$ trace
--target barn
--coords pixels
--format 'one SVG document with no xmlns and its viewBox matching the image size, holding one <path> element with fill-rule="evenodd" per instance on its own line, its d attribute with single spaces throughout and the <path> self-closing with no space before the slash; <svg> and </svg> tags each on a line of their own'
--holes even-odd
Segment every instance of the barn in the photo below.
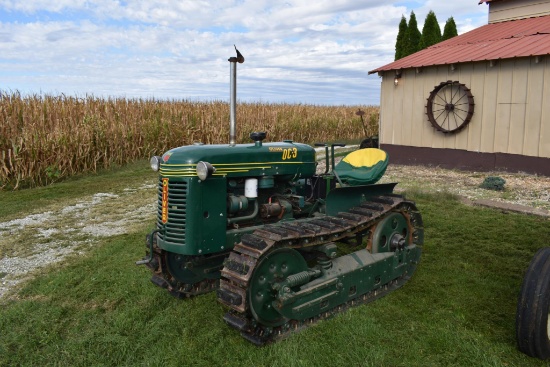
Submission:
<svg viewBox="0 0 550 367">
<path fill-rule="evenodd" d="M 485 171 L 498 170 L 550 175 L 550 0 L 487 0 L 479 2 L 480 6 L 489 6 L 488 24 L 373 70 L 369 74 L 377 73 L 382 78 L 380 108 L 380 146 L 389 153 L 393 163 L 435 165 L 443 167 Z"/>
</svg>

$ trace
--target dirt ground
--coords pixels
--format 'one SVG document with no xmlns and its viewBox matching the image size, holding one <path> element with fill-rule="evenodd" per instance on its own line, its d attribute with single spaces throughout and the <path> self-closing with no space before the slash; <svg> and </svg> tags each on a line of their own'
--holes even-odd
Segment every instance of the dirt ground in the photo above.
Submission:
<svg viewBox="0 0 550 367">
<path fill-rule="evenodd" d="M 384 182 L 396 181 L 401 189 L 415 189 L 430 192 L 449 192 L 472 201 L 481 200 L 488 200 L 540 209 L 544 211 L 550 210 L 550 177 L 533 175 L 522 173 L 492 172 L 483 172 L 451 170 L 436 167 L 422 166 L 406 166 L 390 164 L 383 179 Z M 505 180 L 504 191 L 489 190 L 480 187 L 487 177 L 499 177 Z"/>
</svg>

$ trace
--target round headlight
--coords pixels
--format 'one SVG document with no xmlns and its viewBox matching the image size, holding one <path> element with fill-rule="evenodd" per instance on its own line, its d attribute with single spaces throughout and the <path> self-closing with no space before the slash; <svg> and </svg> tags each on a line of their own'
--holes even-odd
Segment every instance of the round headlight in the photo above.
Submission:
<svg viewBox="0 0 550 367">
<path fill-rule="evenodd" d="M 196 169 L 196 173 L 200 180 L 203 181 L 205 180 L 213 174 L 216 170 L 210 163 L 201 161 L 197 163 Z"/>
<path fill-rule="evenodd" d="M 161 159 L 161 157 L 157 156 L 152 156 L 150 160 L 150 166 L 154 172 L 159 171 Z"/>
</svg>

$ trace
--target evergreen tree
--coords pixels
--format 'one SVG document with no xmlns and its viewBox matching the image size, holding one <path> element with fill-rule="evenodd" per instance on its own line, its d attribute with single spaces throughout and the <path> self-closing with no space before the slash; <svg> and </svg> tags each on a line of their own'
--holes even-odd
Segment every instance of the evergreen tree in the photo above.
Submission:
<svg viewBox="0 0 550 367">
<path fill-rule="evenodd" d="M 395 48 L 395 60 L 397 60 L 403 57 L 404 47 L 405 41 L 405 37 L 407 30 L 407 23 L 406 18 L 402 15 L 401 21 L 400 21 L 399 25 L 399 29 L 396 41 Z"/>
<path fill-rule="evenodd" d="M 441 34 L 441 30 L 434 12 L 430 10 L 430 11 L 426 17 L 423 28 L 422 33 L 419 44 L 419 50 L 421 50 L 440 42 L 442 37 Z"/>
<path fill-rule="evenodd" d="M 412 10 L 410 16 L 409 21 L 405 35 L 405 40 L 404 44 L 402 57 L 410 55 L 418 51 L 419 49 L 419 45 L 421 34 L 418 28 L 416 17 Z"/>
<path fill-rule="evenodd" d="M 449 39 L 458 35 L 456 25 L 454 20 L 452 16 L 446 21 L 445 27 L 444 25 L 444 30 L 442 38 L 443 41 Z"/>
</svg>

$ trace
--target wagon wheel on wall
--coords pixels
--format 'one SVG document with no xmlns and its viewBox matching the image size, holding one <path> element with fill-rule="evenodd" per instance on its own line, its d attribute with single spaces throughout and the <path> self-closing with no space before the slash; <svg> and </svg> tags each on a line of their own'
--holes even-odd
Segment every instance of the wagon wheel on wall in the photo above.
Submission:
<svg viewBox="0 0 550 367">
<path fill-rule="evenodd" d="M 474 99 L 470 89 L 463 84 L 456 81 L 448 81 L 440 83 L 430 94 L 426 105 L 428 118 L 435 129 L 444 133 L 454 133 L 460 131 L 469 123 L 474 112 Z"/>
</svg>

